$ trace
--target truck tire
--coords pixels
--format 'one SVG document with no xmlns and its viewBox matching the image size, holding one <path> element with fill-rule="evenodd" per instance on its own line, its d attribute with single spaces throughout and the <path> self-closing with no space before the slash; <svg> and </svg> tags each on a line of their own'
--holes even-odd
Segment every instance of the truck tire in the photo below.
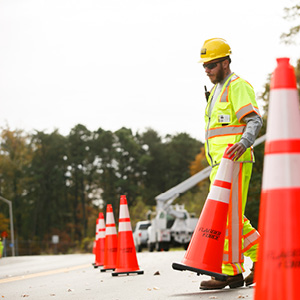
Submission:
<svg viewBox="0 0 300 300">
<path fill-rule="evenodd" d="M 142 246 L 140 245 L 136 245 L 136 252 L 141 252 L 142 250 Z"/>
<path fill-rule="evenodd" d="M 169 251 L 170 246 L 169 243 L 165 243 L 163 249 L 165 251 Z"/>
<path fill-rule="evenodd" d="M 162 250 L 162 243 L 158 242 L 156 242 L 155 246 L 155 250 L 159 252 L 160 251 Z"/>
<path fill-rule="evenodd" d="M 157 242 L 156 245 L 156 250 L 159 251 L 169 251 L 169 243 L 165 242 Z"/>
<path fill-rule="evenodd" d="M 149 243 L 148 246 L 148 250 L 149 252 L 153 252 L 155 248 L 155 244 L 153 243 Z"/>
</svg>

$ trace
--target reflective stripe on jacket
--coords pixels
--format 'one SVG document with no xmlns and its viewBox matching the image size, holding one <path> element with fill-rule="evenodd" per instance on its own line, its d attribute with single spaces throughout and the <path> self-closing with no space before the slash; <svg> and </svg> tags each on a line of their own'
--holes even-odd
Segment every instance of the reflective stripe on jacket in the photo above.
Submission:
<svg viewBox="0 0 300 300">
<path fill-rule="evenodd" d="M 223 155 L 224 151 L 228 144 L 234 144 L 240 141 L 242 135 L 245 129 L 246 125 L 242 120 L 244 116 L 252 112 L 259 114 L 257 103 L 256 103 L 254 90 L 250 84 L 233 73 L 224 84 L 220 94 L 219 94 L 211 111 L 211 116 L 209 116 L 209 110 L 216 88 L 216 84 L 214 87 L 209 98 L 205 113 L 205 147 L 207 159 L 210 165 L 213 166 L 219 164 Z M 245 151 L 245 153 L 237 160 L 243 162 L 253 162 L 254 160 L 252 146 Z"/>
</svg>

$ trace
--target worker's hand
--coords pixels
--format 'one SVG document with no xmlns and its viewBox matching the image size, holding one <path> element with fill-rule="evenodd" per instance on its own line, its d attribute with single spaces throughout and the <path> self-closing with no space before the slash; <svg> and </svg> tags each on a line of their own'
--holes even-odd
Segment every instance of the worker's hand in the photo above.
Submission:
<svg viewBox="0 0 300 300">
<path fill-rule="evenodd" d="M 226 153 L 230 158 L 230 159 L 235 161 L 236 160 L 240 158 L 246 150 L 246 148 L 240 143 L 236 143 L 228 149 Z"/>
</svg>

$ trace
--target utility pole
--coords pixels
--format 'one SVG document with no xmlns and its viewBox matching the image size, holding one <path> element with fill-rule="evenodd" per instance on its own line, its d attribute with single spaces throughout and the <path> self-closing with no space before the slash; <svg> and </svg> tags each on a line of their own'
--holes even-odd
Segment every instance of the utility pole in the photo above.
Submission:
<svg viewBox="0 0 300 300">
<path fill-rule="evenodd" d="M 12 205 L 12 201 L 6 199 L 1 196 L 0 195 L 0 200 L 1 200 L 9 205 L 10 224 L 11 237 L 12 251 L 12 256 L 15 256 L 14 238 L 14 234 L 13 221 L 13 214 Z"/>
</svg>

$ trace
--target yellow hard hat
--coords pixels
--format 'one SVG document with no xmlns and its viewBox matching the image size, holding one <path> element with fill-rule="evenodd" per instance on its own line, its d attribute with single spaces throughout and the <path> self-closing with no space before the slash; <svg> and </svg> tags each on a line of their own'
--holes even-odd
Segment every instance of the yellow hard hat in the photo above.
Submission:
<svg viewBox="0 0 300 300">
<path fill-rule="evenodd" d="M 225 39 L 219 38 L 211 38 L 213 39 L 206 40 L 201 48 L 200 59 L 199 63 L 204 63 L 220 58 L 228 56 L 232 53 L 231 50 L 230 46 L 228 44 Z"/>
</svg>

